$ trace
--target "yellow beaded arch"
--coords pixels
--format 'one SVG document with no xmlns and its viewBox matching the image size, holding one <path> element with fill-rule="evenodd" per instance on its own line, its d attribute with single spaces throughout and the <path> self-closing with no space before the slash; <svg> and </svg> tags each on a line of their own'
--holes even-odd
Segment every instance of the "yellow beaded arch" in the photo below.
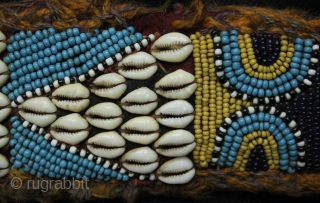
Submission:
<svg viewBox="0 0 320 203">
<path fill-rule="evenodd" d="M 253 131 L 253 132 L 246 135 L 244 137 L 236 157 L 236 160 L 233 166 L 235 168 L 240 170 L 241 171 L 245 171 L 245 167 L 248 161 L 249 156 L 252 150 L 258 145 L 262 145 L 264 149 L 266 157 L 268 161 L 268 165 L 270 169 L 279 169 L 279 154 L 277 148 L 277 143 L 273 136 L 271 135 L 269 131 Z"/>
<path fill-rule="evenodd" d="M 288 41 L 287 35 L 282 35 L 280 38 L 280 42 L 281 46 L 280 50 L 279 57 L 276 62 L 269 66 L 258 64 L 257 60 L 256 60 L 252 43 L 251 44 L 252 40 L 249 34 L 238 34 L 238 42 L 240 51 L 241 61 L 246 73 L 250 76 L 261 79 L 268 80 L 274 79 L 278 76 L 286 72 L 290 65 L 291 60 L 293 56 L 294 50 L 294 44 Z"/>
</svg>

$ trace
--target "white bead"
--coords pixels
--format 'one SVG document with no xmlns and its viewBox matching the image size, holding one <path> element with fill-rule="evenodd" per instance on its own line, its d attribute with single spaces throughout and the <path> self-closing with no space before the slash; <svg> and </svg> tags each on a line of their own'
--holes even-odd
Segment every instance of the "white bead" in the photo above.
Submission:
<svg viewBox="0 0 320 203">
<path fill-rule="evenodd" d="M 141 42 L 143 46 L 144 47 L 148 46 L 148 43 L 147 39 L 143 39 Z"/>
<path fill-rule="evenodd" d="M 56 88 L 60 86 L 58 80 L 56 80 L 53 82 L 53 86 Z"/>
<path fill-rule="evenodd" d="M 298 152 L 298 155 L 302 157 L 303 156 L 305 156 L 305 151 L 301 151 L 303 152 Z"/>
<path fill-rule="evenodd" d="M 280 102 L 280 97 L 278 96 L 275 97 L 275 102 L 278 103 Z"/>
<path fill-rule="evenodd" d="M 258 98 L 254 98 L 253 101 L 254 104 L 258 104 Z"/>
<path fill-rule="evenodd" d="M 23 127 L 27 128 L 26 127 L 30 124 L 29 123 L 28 121 L 24 121 L 23 123 Z"/>
<path fill-rule="evenodd" d="M 94 71 L 95 70 L 90 69 L 88 72 L 88 74 L 91 76 L 89 77 L 94 77 L 96 75 Z"/>
<path fill-rule="evenodd" d="M 102 159 L 101 157 L 98 157 L 96 163 L 96 164 L 100 164 Z"/>
<path fill-rule="evenodd" d="M 51 137 L 49 133 L 48 133 L 43 137 L 47 140 Z"/>
<path fill-rule="evenodd" d="M 297 164 L 299 167 L 304 167 L 305 166 L 305 162 L 302 162 L 298 161 Z"/>
<path fill-rule="evenodd" d="M 279 117 L 282 118 L 283 118 L 287 115 L 286 114 L 285 112 L 281 112 Z"/>
<path fill-rule="evenodd" d="M 40 128 L 38 132 L 38 134 L 42 134 L 44 132 L 44 128 Z"/>
<path fill-rule="evenodd" d="M 227 82 L 223 84 L 223 87 L 227 88 L 228 86 L 229 88 L 230 84 L 228 80 Z"/>
<path fill-rule="evenodd" d="M 70 84 L 71 82 L 69 77 L 66 77 L 64 78 L 65 84 Z"/>
<path fill-rule="evenodd" d="M 85 75 L 80 75 L 79 77 L 79 81 L 82 82 L 84 82 L 86 80 Z"/>
<path fill-rule="evenodd" d="M 312 47 L 313 50 L 319 50 L 319 45 L 318 44 L 314 44 Z"/>
<path fill-rule="evenodd" d="M 114 63 L 113 59 L 110 57 L 105 60 L 105 61 L 109 67 L 110 66 L 114 64 Z"/>
<path fill-rule="evenodd" d="M 70 153 L 75 154 L 77 150 L 78 149 L 74 146 L 71 146 L 69 150 Z"/>
<path fill-rule="evenodd" d="M 219 130 L 224 133 L 226 133 L 228 131 L 222 127 L 220 127 Z"/>
<path fill-rule="evenodd" d="M 31 128 L 31 131 L 35 131 L 37 127 L 34 123 Z"/>
<path fill-rule="evenodd" d="M 115 56 L 117 60 L 117 61 L 121 61 L 122 59 L 122 55 L 119 53 L 118 52 Z"/>
<path fill-rule="evenodd" d="M 220 36 L 216 36 L 215 38 L 214 36 L 214 43 L 217 43 L 221 41 L 221 37 Z"/>
<path fill-rule="evenodd" d="M 312 82 L 310 80 L 306 79 L 303 80 L 303 81 L 306 85 L 311 86 L 312 84 Z"/>
<path fill-rule="evenodd" d="M 145 175 L 140 175 L 139 178 L 139 180 L 144 180 L 145 179 Z"/>
<path fill-rule="evenodd" d="M 222 137 L 221 137 L 217 135 L 216 137 L 216 141 L 220 142 L 221 141 L 223 140 Z"/>
<path fill-rule="evenodd" d="M 48 85 L 44 87 L 44 89 L 45 93 L 49 93 L 51 90 L 50 86 Z"/>
<path fill-rule="evenodd" d="M 134 46 L 137 51 L 140 51 L 141 49 L 140 45 L 137 43 L 135 43 Z"/>
<path fill-rule="evenodd" d="M 313 76 L 314 75 L 316 74 L 316 70 L 312 69 L 309 69 L 308 72 L 308 74 Z"/>
<path fill-rule="evenodd" d="M 305 145 L 305 142 L 303 141 L 301 141 L 297 143 L 297 146 L 301 147 Z"/>
<path fill-rule="evenodd" d="M 118 163 L 116 163 L 112 166 L 112 170 L 116 170 L 118 166 Z"/>
<path fill-rule="evenodd" d="M 155 37 L 153 34 L 151 34 L 148 36 L 151 41 L 154 41 Z"/>
<path fill-rule="evenodd" d="M 11 102 L 11 106 L 15 108 L 19 106 L 13 101 Z"/>
<path fill-rule="evenodd" d="M 127 171 L 123 168 L 121 168 L 119 172 L 119 173 L 123 174 Z"/>
<path fill-rule="evenodd" d="M 134 177 L 134 173 L 130 172 L 129 172 L 128 176 L 130 177 Z"/>
<path fill-rule="evenodd" d="M 63 145 L 62 143 L 60 149 L 63 150 L 67 149 L 66 148 L 66 144 L 63 143 Z"/>
<path fill-rule="evenodd" d="M 247 94 L 243 94 L 242 100 L 246 101 L 247 99 Z"/>
<path fill-rule="evenodd" d="M 226 119 L 225 117 L 225 122 L 229 124 L 233 123 L 232 122 L 232 121 L 228 116 Z"/>
<path fill-rule="evenodd" d="M 104 164 L 103 166 L 104 168 L 108 168 L 110 165 L 110 161 L 107 160 Z"/>
<path fill-rule="evenodd" d="M 295 87 L 295 92 L 299 94 L 300 92 L 301 94 L 301 89 L 297 87 L 296 89 Z"/>
<path fill-rule="evenodd" d="M 224 71 L 219 71 L 216 73 L 218 77 L 220 77 L 224 75 Z"/>
<path fill-rule="evenodd" d="M 242 117 L 242 112 L 240 111 L 236 111 L 236 116 L 237 114 L 238 118 Z"/>
<path fill-rule="evenodd" d="M 26 94 L 27 97 L 30 98 L 33 96 L 32 92 L 31 91 L 27 91 Z"/>
<path fill-rule="evenodd" d="M 311 58 L 310 61 L 312 63 L 318 63 L 318 59 L 316 58 Z"/>
<path fill-rule="evenodd" d="M 295 126 L 296 126 L 296 122 L 293 120 L 289 123 L 289 127 L 292 128 Z"/>
<path fill-rule="evenodd" d="M 212 162 L 214 163 L 218 162 L 218 158 L 212 158 Z"/>
<path fill-rule="evenodd" d="M 264 110 L 264 106 L 263 105 L 259 105 L 259 110 L 262 111 Z"/>
<path fill-rule="evenodd" d="M 55 139 L 54 138 L 51 142 L 51 145 L 55 147 L 58 143 L 59 142 Z"/>
<path fill-rule="evenodd" d="M 291 95 L 289 93 L 285 93 L 285 96 L 287 100 L 290 100 L 291 99 Z"/>
<path fill-rule="evenodd" d="M 91 153 L 88 157 L 88 160 L 93 160 L 94 155 L 92 154 Z"/>
<path fill-rule="evenodd" d="M 235 97 L 237 96 L 237 91 L 233 91 L 230 96 L 234 98 Z"/>
<path fill-rule="evenodd" d="M 100 71 L 104 71 L 104 67 L 101 62 L 100 64 L 97 65 L 99 66 L 97 66 L 99 70 Z"/>
<path fill-rule="evenodd" d="M 269 98 L 267 97 L 265 97 L 265 103 L 268 104 L 269 104 Z"/>
<path fill-rule="evenodd" d="M 222 60 L 216 60 L 215 62 L 215 66 L 222 66 L 223 63 Z"/>
<path fill-rule="evenodd" d="M 35 91 L 38 96 L 41 96 L 42 94 L 40 88 L 37 88 Z"/>
<path fill-rule="evenodd" d="M 250 106 L 249 108 L 248 106 L 248 110 L 249 114 L 251 114 L 255 113 L 255 111 L 254 107 Z"/>
<path fill-rule="evenodd" d="M 274 114 L 276 110 L 274 106 L 273 105 L 270 109 L 269 113 L 272 114 Z"/>
<path fill-rule="evenodd" d="M 218 146 L 214 146 L 214 151 L 215 151 L 219 152 L 221 149 L 222 148 Z"/>
<path fill-rule="evenodd" d="M 222 50 L 220 49 L 215 49 L 215 55 L 221 55 L 222 54 Z"/>
<path fill-rule="evenodd" d="M 301 131 L 299 130 L 295 133 L 294 134 L 295 137 L 300 137 L 301 135 Z"/>
<path fill-rule="evenodd" d="M 87 152 L 83 149 L 81 149 L 80 154 L 81 157 L 85 157 L 86 153 Z"/>
<path fill-rule="evenodd" d="M 22 96 L 19 96 L 18 95 L 17 100 L 19 103 L 23 103 L 24 102 L 24 98 L 23 100 Z"/>
<path fill-rule="evenodd" d="M 125 47 L 125 52 L 128 54 L 132 53 L 131 47 L 130 46 L 126 46 L 128 47 Z"/>
<path fill-rule="evenodd" d="M 153 173 L 149 174 L 149 180 L 153 180 L 151 181 L 155 180 L 155 175 L 156 174 Z"/>
</svg>

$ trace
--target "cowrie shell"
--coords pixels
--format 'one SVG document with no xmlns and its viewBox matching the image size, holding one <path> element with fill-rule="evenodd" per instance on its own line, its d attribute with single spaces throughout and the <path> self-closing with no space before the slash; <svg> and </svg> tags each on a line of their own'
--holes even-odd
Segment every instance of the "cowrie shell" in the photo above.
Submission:
<svg viewBox="0 0 320 203">
<path fill-rule="evenodd" d="M 163 135 L 154 143 L 154 147 L 157 153 L 169 157 L 176 157 L 185 156 L 189 154 L 195 147 L 196 145 L 194 135 L 187 131 L 185 130 L 180 129 L 176 130 L 173 130 L 168 132 Z"/>
<path fill-rule="evenodd" d="M 107 73 L 109 74 L 105 74 L 98 77 L 92 82 L 91 86 L 90 91 L 96 95 L 104 98 L 117 99 L 125 92 L 127 88 L 126 81 L 124 77 L 116 73 Z"/>
<path fill-rule="evenodd" d="M 190 124 L 190 123 L 194 118 L 194 109 L 192 105 L 188 102 L 184 100 L 174 100 L 165 104 L 156 110 L 154 116 L 159 123 L 165 126 L 175 128 L 184 128 Z"/>
<path fill-rule="evenodd" d="M 6 64 L 1 60 L 0 61 L 0 87 L 1 87 L 8 81 L 9 77 L 9 70 Z"/>
<path fill-rule="evenodd" d="M 160 132 L 160 128 L 159 125 L 155 119 L 149 116 L 139 116 L 141 117 L 137 117 L 133 118 L 122 125 L 120 129 L 121 135 L 126 139 L 130 141 L 135 143 L 147 145 L 151 143 L 156 140 L 159 136 Z"/>
<path fill-rule="evenodd" d="M 6 36 L 4 35 L 2 31 L 0 31 L 0 53 L 2 53 L 5 49 L 6 51 L 7 44 L 6 46 L 6 42 L 3 42 L 6 40 Z"/>
<path fill-rule="evenodd" d="M 88 122 L 77 113 L 72 113 L 74 114 L 69 114 L 65 116 L 58 118 L 55 122 L 51 124 L 49 133 L 56 139 L 71 145 L 75 145 L 81 142 L 86 139 L 89 134 L 89 128 L 88 130 L 89 125 Z"/>
<path fill-rule="evenodd" d="M 56 106 L 46 97 L 36 97 L 27 100 L 23 103 L 18 106 L 20 116 L 29 122 L 33 123 L 38 126 L 41 127 L 45 127 L 49 125 L 56 120 L 57 116 L 56 114 L 57 110 Z"/>
<path fill-rule="evenodd" d="M 146 115 L 148 114 L 156 108 L 158 104 L 158 100 L 157 95 L 153 91 L 146 87 L 142 87 L 140 88 L 135 90 L 126 95 L 121 101 L 121 107 L 127 111 L 131 113 L 136 114 Z"/>
<path fill-rule="evenodd" d="M 195 169 L 193 168 L 193 164 L 191 160 L 189 158 L 185 157 L 178 157 L 165 162 L 157 171 L 158 179 L 163 182 L 169 184 L 183 184 L 187 183 L 194 177 L 195 173 Z"/>
<path fill-rule="evenodd" d="M 187 36 L 177 32 L 173 32 L 171 33 L 165 34 L 155 41 L 151 47 L 151 53 L 156 59 L 168 62 L 176 62 L 176 63 L 184 61 L 191 53 L 193 49 L 193 45 L 191 44 L 191 40 Z"/>
<path fill-rule="evenodd" d="M 51 99 L 52 97 L 52 102 L 58 107 L 62 109 L 67 110 L 74 112 L 79 112 L 87 108 L 90 102 L 89 97 L 90 93 L 88 89 L 81 84 L 79 83 L 74 83 L 76 84 L 71 84 L 62 86 L 55 90 L 52 94 Z"/>
<path fill-rule="evenodd" d="M 122 61 L 118 63 L 118 68 L 119 68 L 118 72 L 123 76 L 130 79 L 139 80 L 144 80 L 148 79 L 155 74 L 158 68 L 156 64 L 155 65 L 156 60 L 154 57 L 147 53 L 143 52 L 137 52 L 137 53 L 129 55 L 130 56 L 125 57 Z"/>
<path fill-rule="evenodd" d="M 109 102 L 103 102 L 105 103 L 100 103 L 93 106 L 86 111 L 85 115 L 85 119 L 92 125 L 98 128 L 110 130 L 117 128 L 123 121 L 123 117 L 121 108 L 117 105 L 113 103 Z"/>
<path fill-rule="evenodd" d="M 9 141 L 10 140 L 8 136 L 9 133 L 6 127 L 0 124 L 0 148 L 4 147 Z"/>
<path fill-rule="evenodd" d="M 0 154 L 0 178 L 6 176 L 8 174 L 9 170 L 9 164 L 8 160 L 4 155 Z"/>
<path fill-rule="evenodd" d="M 159 80 L 155 85 L 155 89 L 156 93 L 166 98 L 173 99 L 186 99 L 190 97 L 195 91 L 197 87 L 197 84 L 196 84 L 194 75 L 191 74 L 181 69 L 179 69 L 169 74 L 168 74 Z"/>
<path fill-rule="evenodd" d="M 108 132 L 104 132 L 97 134 L 93 137 L 90 138 L 87 143 L 87 147 L 90 152 L 95 155 L 100 157 L 112 159 L 117 157 L 121 155 L 125 152 L 125 145 L 126 143 L 124 139 L 115 131 L 112 131 Z"/>
<path fill-rule="evenodd" d="M 139 148 L 133 149 L 124 154 L 121 158 L 122 165 L 127 169 L 132 172 L 138 173 L 141 174 L 148 174 L 154 171 L 158 166 L 159 165 L 157 153 L 148 147 L 141 147 Z"/>
<path fill-rule="evenodd" d="M 0 122 L 4 121 L 9 115 L 10 115 L 11 111 L 10 101 L 7 96 L 0 92 Z"/>
</svg>

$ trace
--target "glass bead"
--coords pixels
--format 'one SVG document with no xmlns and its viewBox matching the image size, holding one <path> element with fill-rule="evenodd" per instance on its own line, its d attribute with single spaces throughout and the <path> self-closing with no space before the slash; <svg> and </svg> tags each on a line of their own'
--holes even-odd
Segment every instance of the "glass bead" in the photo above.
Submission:
<svg viewBox="0 0 320 203">
<path fill-rule="evenodd" d="M 69 39 L 68 37 L 68 42 L 71 47 L 73 47 L 76 43 L 76 42 L 74 37 L 70 37 Z"/>
<path fill-rule="evenodd" d="M 127 27 L 127 30 L 129 34 L 134 34 L 135 33 L 135 29 L 131 26 Z"/>
</svg>

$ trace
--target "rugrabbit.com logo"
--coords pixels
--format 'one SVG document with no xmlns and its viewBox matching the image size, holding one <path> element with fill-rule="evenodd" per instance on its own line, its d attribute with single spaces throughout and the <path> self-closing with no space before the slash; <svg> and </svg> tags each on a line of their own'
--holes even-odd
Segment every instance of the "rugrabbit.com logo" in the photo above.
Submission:
<svg viewBox="0 0 320 203">
<path fill-rule="evenodd" d="M 69 180 L 39 180 L 41 179 L 35 180 L 30 180 L 24 181 L 26 185 L 27 186 L 23 185 L 23 181 L 17 177 L 15 177 L 11 179 L 11 187 L 14 189 L 19 189 L 23 186 L 27 188 L 27 189 L 31 189 L 40 190 L 43 192 L 47 192 L 52 189 L 76 189 L 74 190 L 81 189 L 89 189 L 87 183 L 89 181 L 80 181 L 76 180 L 73 178 Z"/>
</svg>

